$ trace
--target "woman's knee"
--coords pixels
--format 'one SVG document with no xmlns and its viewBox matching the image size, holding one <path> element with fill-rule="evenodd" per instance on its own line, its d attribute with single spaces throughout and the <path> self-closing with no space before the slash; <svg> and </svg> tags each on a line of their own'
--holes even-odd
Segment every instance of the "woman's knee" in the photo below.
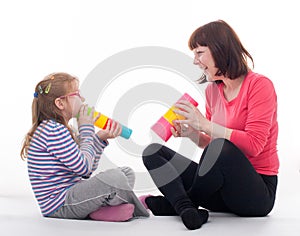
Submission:
<svg viewBox="0 0 300 236">
<path fill-rule="evenodd" d="M 231 142 L 229 140 L 222 138 L 218 138 L 216 139 L 215 139 L 208 145 L 206 150 L 205 153 L 205 157 L 215 159 L 215 161 L 219 160 L 220 161 L 225 158 L 230 158 L 233 156 L 237 157 L 238 156 L 242 155 L 243 156 L 242 152 Z"/>
<path fill-rule="evenodd" d="M 235 145 L 232 142 L 224 138 L 217 138 L 213 140 L 212 140 L 210 144 L 208 145 L 211 146 L 223 149 L 226 148 L 232 147 Z"/>
<path fill-rule="evenodd" d="M 155 155 L 161 150 L 163 146 L 161 144 L 155 143 L 153 143 L 149 145 L 144 149 L 142 156 L 143 162 L 146 167 L 150 165 L 151 165 L 151 164 L 153 160 L 151 160 L 153 157 Z"/>
<path fill-rule="evenodd" d="M 229 153 L 236 152 L 236 151 L 240 152 L 240 151 L 235 145 L 235 144 L 228 140 L 223 138 L 216 138 L 218 139 L 214 139 L 209 145 L 210 146 L 212 146 L 212 148 L 222 151 L 222 153 Z"/>
<path fill-rule="evenodd" d="M 142 156 L 144 157 L 142 158 L 146 158 L 155 154 L 160 151 L 163 146 L 164 145 L 162 145 L 158 143 L 153 143 L 149 145 L 144 149 Z"/>
<path fill-rule="evenodd" d="M 207 174 L 209 171 L 215 167 L 217 163 L 224 163 L 228 162 L 224 159 L 231 158 L 232 156 L 232 149 L 234 146 L 230 141 L 223 138 L 217 138 L 212 141 L 205 149 L 201 158 L 200 163 L 199 171 L 198 172 L 199 176 L 203 176 Z"/>
</svg>

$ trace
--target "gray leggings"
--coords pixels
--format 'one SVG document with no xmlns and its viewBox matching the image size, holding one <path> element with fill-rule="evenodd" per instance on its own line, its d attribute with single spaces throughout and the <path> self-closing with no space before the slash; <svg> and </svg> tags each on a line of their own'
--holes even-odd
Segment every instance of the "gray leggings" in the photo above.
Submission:
<svg viewBox="0 0 300 236">
<path fill-rule="evenodd" d="M 50 217 L 55 218 L 78 219 L 84 219 L 92 212 L 104 206 L 114 206 L 126 203 L 135 204 L 134 217 L 148 217 L 149 214 L 137 197 L 133 191 L 133 188 L 135 180 L 135 176 L 133 170 L 128 167 L 121 167 L 119 168 L 110 169 L 99 173 L 89 179 L 80 181 L 68 190 L 66 196 L 64 205 L 55 212 Z"/>
</svg>

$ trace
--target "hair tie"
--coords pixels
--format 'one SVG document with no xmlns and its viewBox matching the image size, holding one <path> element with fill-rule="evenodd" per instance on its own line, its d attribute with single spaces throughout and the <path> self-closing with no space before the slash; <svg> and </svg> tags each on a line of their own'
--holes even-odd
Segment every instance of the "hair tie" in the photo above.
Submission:
<svg viewBox="0 0 300 236">
<path fill-rule="evenodd" d="M 34 98 L 38 98 L 38 92 L 36 92 L 32 95 L 34 95 Z"/>
</svg>

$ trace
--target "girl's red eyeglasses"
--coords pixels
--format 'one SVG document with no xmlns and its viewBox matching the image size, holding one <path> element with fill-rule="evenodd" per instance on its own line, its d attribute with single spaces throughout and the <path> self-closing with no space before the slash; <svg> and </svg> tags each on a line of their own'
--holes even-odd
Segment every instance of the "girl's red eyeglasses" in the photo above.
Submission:
<svg viewBox="0 0 300 236">
<path fill-rule="evenodd" d="M 74 92 L 66 95 L 65 95 L 58 97 L 62 99 L 70 96 L 79 96 L 77 97 L 82 98 L 80 94 L 80 91 L 78 90 Z"/>
</svg>

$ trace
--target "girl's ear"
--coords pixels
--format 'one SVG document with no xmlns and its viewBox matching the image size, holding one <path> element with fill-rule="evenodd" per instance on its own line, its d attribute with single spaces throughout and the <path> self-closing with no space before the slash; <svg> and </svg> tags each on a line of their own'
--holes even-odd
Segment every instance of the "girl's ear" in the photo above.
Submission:
<svg viewBox="0 0 300 236">
<path fill-rule="evenodd" d="M 56 107 L 61 110 L 65 109 L 64 108 L 64 103 L 61 98 L 56 98 L 54 102 L 55 102 Z"/>
</svg>

